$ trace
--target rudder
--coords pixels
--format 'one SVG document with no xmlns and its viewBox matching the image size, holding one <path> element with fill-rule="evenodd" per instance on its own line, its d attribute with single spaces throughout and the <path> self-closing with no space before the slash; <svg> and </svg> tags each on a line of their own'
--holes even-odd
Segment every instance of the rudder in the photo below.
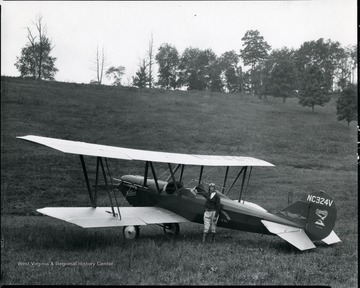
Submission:
<svg viewBox="0 0 360 288">
<path fill-rule="evenodd" d="M 337 211 L 335 203 L 333 199 L 329 195 L 322 191 L 318 192 L 307 195 L 306 201 L 309 202 L 309 214 L 307 218 L 307 224 L 305 230 L 312 241 L 321 240 L 327 237 L 332 231 L 335 225 L 337 215 Z"/>
</svg>

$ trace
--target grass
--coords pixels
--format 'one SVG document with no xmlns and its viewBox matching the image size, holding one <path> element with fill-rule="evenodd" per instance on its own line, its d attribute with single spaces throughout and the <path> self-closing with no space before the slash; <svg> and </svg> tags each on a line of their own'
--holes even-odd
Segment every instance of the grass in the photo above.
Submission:
<svg viewBox="0 0 360 288">
<path fill-rule="evenodd" d="M 133 285 L 137 284 L 186 285 L 206 284 L 225 285 L 326 285 L 334 287 L 357 287 L 357 216 L 356 123 L 338 122 L 336 118 L 336 97 L 323 107 L 316 107 L 315 112 L 297 105 L 297 99 L 292 98 L 283 103 L 281 98 L 259 99 L 250 95 L 135 89 L 40 81 L 2 77 L 1 118 L 1 143 L 2 241 L 2 284 L 96 284 Z M 314 191 L 324 190 L 334 198 L 338 209 L 338 219 L 334 229 L 343 242 L 333 246 L 317 243 L 317 249 L 300 253 L 280 238 L 223 229 L 219 230 L 217 243 L 200 245 L 202 226 L 193 223 L 181 225 L 181 234 L 177 239 L 166 238 L 159 226 L 142 227 L 140 239 L 134 243 L 123 242 L 120 229 L 100 229 L 86 230 L 51 218 L 39 216 L 35 209 L 50 206 L 89 206 L 89 201 L 78 157 L 66 154 L 19 140 L 14 137 L 31 134 L 140 149 L 198 154 L 253 156 L 276 164 L 275 168 L 254 168 L 245 199 L 259 204 L 273 213 L 288 205 L 288 197 L 291 192 L 295 201 Z M 120 176 L 126 173 L 143 173 L 143 164 L 139 162 L 109 161 L 113 176 Z M 205 181 L 221 182 L 225 169 L 213 169 L 206 167 Z M 191 185 L 199 172 L 199 167 L 188 167 L 184 183 Z M 50 261 L 64 263 L 95 263 L 93 267 L 78 264 L 74 266 L 46 266 Z M 85 157 L 90 174 L 94 176 L 96 159 Z M 108 204 L 104 193 L 99 200 L 104 205 Z M 156 164 L 160 172 L 165 170 L 162 165 Z M 233 179 L 238 171 L 230 169 Z M 113 264 L 100 266 L 97 262 Z"/>
<path fill-rule="evenodd" d="M 316 250 L 301 252 L 274 237 L 220 229 L 216 243 L 201 244 L 200 225 L 186 224 L 182 225 L 182 234 L 176 239 L 168 238 L 161 233 L 161 229 L 155 226 L 142 228 L 142 237 L 136 242 L 124 242 L 118 229 L 103 229 L 85 230 L 57 221 L 49 221 L 44 217 L 31 216 L 25 219 L 20 216 L 14 216 L 2 225 L 8 228 L 2 232 L 7 236 L 4 248 L 6 256 L 2 261 L 5 267 L 3 271 L 3 281 L 8 284 L 101 284 L 142 285 L 168 284 L 187 285 L 199 284 L 238 285 L 280 285 L 285 283 L 289 285 L 330 285 L 334 287 L 355 287 L 357 280 L 353 265 L 357 260 L 357 254 L 350 254 L 353 250 L 346 247 L 346 243 L 330 247 L 320 244 Z M 68 277 L 63 277 L 65 272 Z"/>
</svg>

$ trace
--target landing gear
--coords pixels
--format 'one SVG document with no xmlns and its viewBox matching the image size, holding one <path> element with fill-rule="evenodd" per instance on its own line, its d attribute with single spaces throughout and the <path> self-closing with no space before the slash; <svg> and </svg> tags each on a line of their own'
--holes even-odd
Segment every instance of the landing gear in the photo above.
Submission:
<svg viewBox="0 0 360 288">
<path fill-rule="evenodd" d="M 125 226 L 123 229 L 123 235 L 126 240 L 130 240 L 137 239 L 139 236 L 139 227 L 137 226 Z"/>
<path fill-rule="evenodd" d="M 180 227 L 178 223 L 167 223 L 163 225 L 164 233 L 167 235 L 174 235 L 174 236 L 179 234 L 180 228 Z"/>
</svg>

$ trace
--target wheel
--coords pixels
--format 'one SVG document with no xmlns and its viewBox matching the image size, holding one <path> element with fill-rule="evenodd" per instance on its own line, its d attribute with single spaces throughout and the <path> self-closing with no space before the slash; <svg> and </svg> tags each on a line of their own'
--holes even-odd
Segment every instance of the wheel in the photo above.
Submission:
<svg viewBox="0 0 360 288">
<path fill-rule="evenodd" d="M 123 229 L 123 234 L 125 239 L 127 240 L 131 240 L 135 239 L 139 237 L 139 227 L 137 226 L 125 226 Z"/>
<path fill-rule="evenodd" d="M 180 230 L 180 227 L 178 223 L 167 223 L 163 225 L 164 233 L 170 235 L 178 235 Z"/>
</svg>

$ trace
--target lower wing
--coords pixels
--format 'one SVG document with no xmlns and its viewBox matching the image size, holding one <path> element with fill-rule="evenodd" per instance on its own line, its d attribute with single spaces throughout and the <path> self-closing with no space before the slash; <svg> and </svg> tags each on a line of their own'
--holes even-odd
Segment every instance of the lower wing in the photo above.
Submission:
<svg viewBox="0 0 360 288">
<path fill-rule="evenodd" d="M 110 207 L 99 207 L 95 208 L 89 207 L 48 207 L 46 208 L 37 209 L 37 211 L 45 215 L 52 217 L 86 228 L 113 227 L 121 226 L 138 225 L 158 224 L 169 223 L 175 223 L 190 222 L 187 219 L 175 213 L 165 209 L 157 207 L 124 207 L 120 208 L 120 217 L 115 217 L 112 215 L 112 211 Z"/>
</svg>

